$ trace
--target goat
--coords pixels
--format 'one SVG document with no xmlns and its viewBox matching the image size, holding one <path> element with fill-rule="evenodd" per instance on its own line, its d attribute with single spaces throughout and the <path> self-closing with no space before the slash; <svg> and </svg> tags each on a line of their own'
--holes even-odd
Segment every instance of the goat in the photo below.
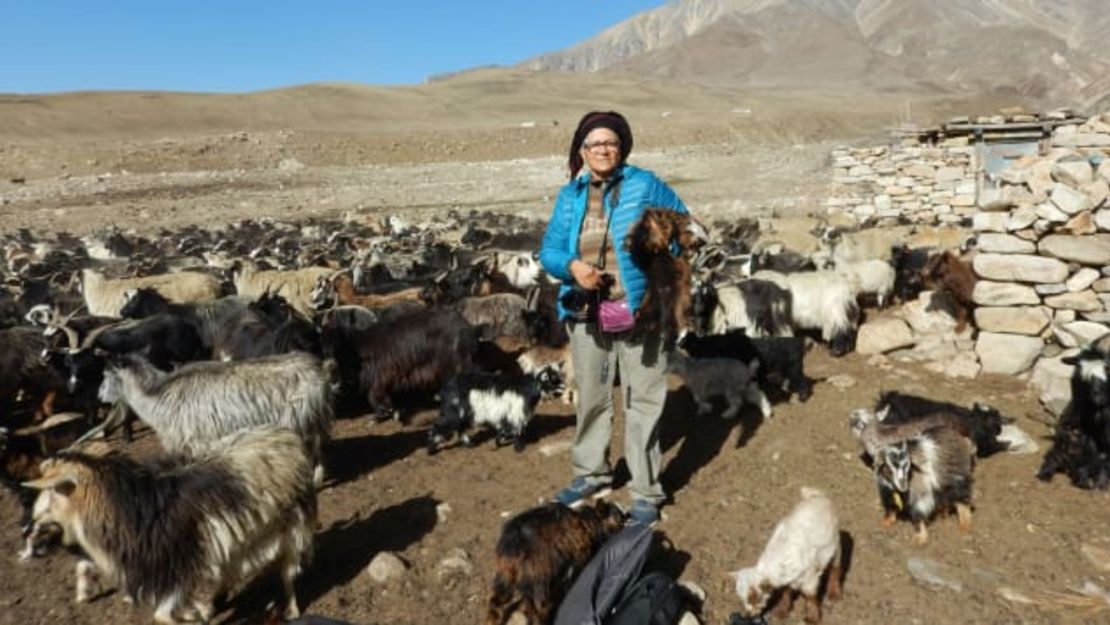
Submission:
<svg viewBox="0 0 1110 625">
<path fill-rule="evenodd" d="M 1057 473 L 1065 473 L 1075 486 L 1085 489 L 1106 489 L 1110 484 L 1110 377 L 1107 365 L 1109 357 L 1099 346 L 1087 346 L 1078 355 L 1063 359 L 1063 363 L 1075 366 L 1071 379 L 1072 399 L 1057 423 L 1053 438 L 1053 446 L 1046 454 L 1038 474 L 1039 479 L 1048 481 Z"/>
<path fill-rule="evenodd" d="M 532 346 L 521 353 L 517 358 L 517 363 L 522 373 L 529 374 L 535 373 L 546 367 L 553 367 L 558 373 L 563 382 L 565 390 L 560 396 L 564 403 L 573 405 L 575 403 L 576 383 L 573 361 L 570 355 L 569 345 L 555 348 L 540 344 Z"/>
<path fill-rule="evenodd" d="M 422 314 L 413 314 L 388 322 L 383 321 L 350 338 L 357 346 L 360 365 L 359 386 L 379 419 L 389 418 L 400 419 L 400 412 L 396 410 L 394 404 L 399 395 L 407 393 L 435 393 L 453 376 L 470 368 L 479 338 L 488 335 L 488 327 L 473 327 L 454 309 L 441 309 Z"/>
<path fill-rule="evenodd" d="M 930 260 L 930 248 L 911 248 L 905 243 L 894 246 L 892 250 L 892 261 L 895 271 L 895 278 L 893 294 L 900 302 L 908 302 L 916 299 L 925 288 L 922 271 Z"/>
<path fill-rule="evenodd" d="M 512 293 L 498 293 L 490 295 L 463 298 L 453 305 L 468 323 L 476 327 L 483 324 L 490 326 L 490 332 L 493 337 L 510 339 L 526 344 L 531 340 L 524 315 L 527 305 L 525 298 Z"/>
<path fill-rule="evenodd" d="M 767 271 L 756 273 L 754 278 L 769 280 L 790 291 L 791 295 L 791 316 L 795 329 L 819 330 L 823 340 L 828 343 L 833 356 L 840 356 L 853 349 L 859 314 L 859 309 L 852 287 L 845 278 L 832 272 L 820 271 L 785 274 Z"/>
<path fill-rule="evenodd" d="M 194 458 L 168 457 L 141 462 L 114 454 L 102 458 L 66 451 L 43 464 L 43 476 L 24 485 L 39 491 L 35 523 L 53 522 L 62 526 L 65 543 L 78 545 L 88 557 L 76 563 L 77 602 L 87 602 L 99 593 L 99 577 L 121 588 L 129 598 L 156 605 L 154 620 L 160 624 L 212 618 L 214 596 L 240 588 L 274 564 L 278 566 L 287 599 L 286 617 L 299 616 L 294 583 L 302 567 L 311 558 L 316 509 L 311 463 L 298 436 L 288 430 L 261 428 L 233 433 L 198 451 Z"/>
<path fill-rule="evenodd" d="M 90 315 L 120 317 L 120 311 L 126 302 L 126 294 L 129 290 L 147 287 L 155 289 L 170 301 L 176 303 L 205 302 L 218 299 L 222 294 L 222 287 L 216 278 L 205 273 L 187 272 L 170 273 L 145 277 L 116 280 L 109 280 L 100 273 L 92 269 L 84 269 L 81 274 L 81 285 L 86 307 Z"/>
<path fill-rule="evenodd" d="M 762 270 L 768 270 L 783 273 L 790 273 L 812 271 L 816 268 L 814 262 L 805 256 L 790 250 L 783 249 L 776 253 L 767 248 L 758 252 L 754 252 L 749 256 L 747 266 L 743 272 L 749 277 Z"/>
<path fill-rule="evenodd" d="M 329 278 L 337 272 L 333 269 L 326 267 L 309 267 L 297 270 L 283 271 L 259 271 L 249 263 L 239 263 L 232 268 L 232 280 L 238 295 L 251 298 L 258 298 L 266 294 L 274 294 L 281 295 L 293 309 L 306 318 L 311 318 L 314 309 L 312 294 L 320 277 Z"/>
<path fill-rule="evenodd" d="M 648 331 L 658 327 L 662 332 L 663 351 L 672 351 L 679 335 L 690 329 L 689 314 L 692 302 L 691 287 L 692 268 L 686 255 L 693 252 L 709 239 L 704 228 L 688 215 L 665 209 L 647 209 L 632 227 L 625 242 L 633 263 L 647 275 L 647 289 L 642 303 L 637 311 L 637 321 Z M 672 251 L 677 245 L 681 254 L 677 256 Z"/>
<path fill-rule="evenodd" d="M 970 409 L 952 403 L 932 400 L 895 391 L 886 391 L 880 395 L 874 409 L 878 421 L 887 426 L 894 426 L 922 421 L 922 417 L 938 415 L 959 432 L 972 440 L 976 447 L 976 456 L 985 458 L 1009 448 L 1009 442 L 999 439 L 1003 425 L 1012 421 L 1003 417 L 996 408 L 975 402 Z"/>
<path fill-rule="evenodd" d="M 733 329 L 745 329 L 752 336 L 792 336 L 792 297 L 789 291 L 772 282 L 764 280 L 744 280 L 737 283 L 715 286 L 711 283 L 695 278 L 693 282 L 693 306 L 696 331 L 700 334 L 722 334 Z"/>
<path fill-rule="evenodd" d="M 804 403 L 812 394 L 813 383 L 804 373 L 805 341 L 800 337 L 748 337 L 743 328 L 718 335 L 699 336 L 687 333 L 678 344 L 692 358 L 733 358 L 745 363 L 759 362 L 758 376 L 761 387 L 765 388 L 776 383 L 780 388 L 785 384 L 789 392 L 797 395 L 798 399 Z"/>
<path fill-rule="evenodd" d="M 846 279 L 857 299 L 861 296 L 874 296 L 877 307 L 881 309 L 886 307 L 890 300 L 893 293 L 896 279 L 896 272 L 894 267 L 886 261 L 873 259 L 864 261 L 844 262 L 834 262 L 833 271 Z"/>
<path fill-rule="evenodd" d="M 302 437 L 316 466 L 316 480 L 323 480 L 322 447 L 328 435 L 333 415 L 333 395 L 327 374 L 316 357 L 302 352 L 235 362 L 194 362 L 167 374 L 155 368 L 146 360 L 137 356 L 114 357 L 105 373 L 99 396 L 105 402 L 123 401 L 156 433 L 166 451 L 188 453 L 196 446 L 245 428 L 269 425 L 289 428 Z"/>
<path fill-rule="evenodd" d="M 677 375 L 683 379 L 697 406 L 699 415 L 713 411 L 712 401 L 713 397 L 724 397 L 727 409 L 722 413 L 722 418 L 731 419 L 736 417 L 745 400 L 750 403 L 758 405 L 763 418 L 769 418 L 773 415 L 771 405 L 759 387 L 756 377 L 759 367 L 758 358 L 747 363 L 731 358 L 691 358 L 678 352 L 671 352 L 668 356 L 666 371 Z"/>
<path fill-rule="evenodd" d="M 805 601 L 805 622 L 818 623 L 821 619 L 821 606 L 818 592 L 822 577 L 827 575 L 826 598 L 838 601 L 841 597 L 841 572 L 840 533 L 837 513 L 830 499 L 821 491 L 813 488 L 801 487 L 801 500 L 786 517 L 779 521 L 755 566 L 737 571 L 735 589 L 740 601 L 740 615 L 752 618 L 764 613 L 769 599 L 780 590 L 779 601 L 772 613 L 778 618 L 784 618 L 789 614 L 796 593 L 800 593 Z"/>
<path fill-rule="evenodd" d="M 877 452 L 874 465 L 875 476 L 884 512 L 883 527 L 891 527 L 903 513 L 908 516 L 915 528 L 914 543 L 923 546 L 928 540 L 927 524 L 938 511 L 948 512 L 954 507 L 958 518 L 961 532 L 968 533 L 971 528 L 971 500 L 975 451 L 972 441 L 947 425 L 941 425 L 924 431 L 917 435 L 883 447 Z"/>
<path fill-rule="evenodd" d="M 345 273 L 332 276 L 318 276 L 316 284 L 310 295 L 312 305 L 315 310 L 320 311 L 330 307 L 344 305 L 353 305 L 375 310 L 389 307 L 400 302 L 422 302 L 423 289 L 419 287 L 411 287 L 389 293 L 360 295 L 356 290 L 352 278 Z"/>
<path fill-rule="evenodd" d="M 964 330 L 974 308 L 973 292 L 977 279 L 970 264 L 962 260 L 949 250 L 930 258 L 921 272 L 925 287 L 947 293 L 955 304 L 956 332 L 958 333 Z"/>
<path fill-rule="evenodd" d="M 535 373 L 518 375 L 475 373 L 461 374 L 451 379 L 441 391 L 441 414 L 429 432 L 428 453 L 434 455 L 439 444 L 454 434 L 460 434 L 462 443 L 469 448 L 474 444 L 464 430 L 470 427 L 485 425 L 495 430 L 497 446 L 512 442 L 517 453 L 524 450 L 524 432 L 533 417 L 536 406 L 543 396 L 561 391 L 562 381 L 554 367 L 547 366 Z"/>
<path fill-rule="evenodd" d="M 214 357 L 224 360 L 243 360 L 297 351 L 301 351 L 318 356 L 322 354 L 320 336 L 315 326 L 296 312 L 281 295 L 265 294 L 248 305 L 247 309 L 219 330 L 213 350 Z"/>
<path fill-rule="evenodd" d="M 592 507 L 573 510 L 559 503 L 550 503 L 522 512 L 506 522 L 496 547 L 496 572 L 492 583 L 485 625 L 506 625 L 515 612 L 520 612 L 530 625 L 546 625 L 580 572 L 609 537 L 618 532 L 624 523 L 623 513 L 611 503 L 601 500 Z"/>
<path fill-rule="evenodd" d="M 64 380 L 42 360 L 41 356 L 48 345 L 41 332 L 34 328 L 18 326 L 0 330 L 0 381 L 0 424 L 19 425 L 12 414 L 21 402 L 31 398 L 34 408 L 31 420 L 37 421 L 53 413 L 53 407 L 56 395 L 65 388 Z"/>
</svg>

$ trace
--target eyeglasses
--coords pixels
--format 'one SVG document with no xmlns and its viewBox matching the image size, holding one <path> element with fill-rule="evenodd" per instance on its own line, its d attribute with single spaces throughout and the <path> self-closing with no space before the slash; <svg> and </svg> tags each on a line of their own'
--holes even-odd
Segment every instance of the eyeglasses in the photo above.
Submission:
<svg viewBox="0 0 1110 625">
<path fill-rule="evenodd" d="M 583 149 L 589 151 L 618 150 L 621 144 L 619 140 L 602 140 L 604 141 L 585 142 L 581 145 Z"/>
</svg>

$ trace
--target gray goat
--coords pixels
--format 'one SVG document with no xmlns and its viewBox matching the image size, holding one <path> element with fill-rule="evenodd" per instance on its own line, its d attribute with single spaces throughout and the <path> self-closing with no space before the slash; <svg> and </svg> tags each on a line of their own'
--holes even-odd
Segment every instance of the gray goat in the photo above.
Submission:
<svg viewBox="0 0 1110 625">
<path fill-rule="evenodd" d="M 243 361 L 190 363 L 168 374 L 159 370 L 142 357 L 131 355 L 115 358 L 106 370 L 99 394 L 101 400 L 110 404 L 122 400 L 156 432 L 165 450 L 189 453 L 195 444 L 210 441 L 245 428 L 268 425 L 291 429 L 302 437 L 316 465 L 317 483 L 323 480 L 322 446 L 329 433 L 334 409 L 333 392 L 329 378 L 319 359 L 302 351 L 285 354 Z"/>
</svg>

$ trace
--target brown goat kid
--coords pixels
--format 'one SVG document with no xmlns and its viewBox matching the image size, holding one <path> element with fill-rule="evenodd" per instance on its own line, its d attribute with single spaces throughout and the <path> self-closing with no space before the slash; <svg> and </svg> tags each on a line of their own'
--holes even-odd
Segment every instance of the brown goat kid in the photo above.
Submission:
<svg viewBox="0 0 1110 625">
<path fill-rule="evenodd" d="M 648 288 L 637 315 L 639 321 L 647 328 L 662 327 L 664 348 L 670 351 L 681 333 L 691 328 L 689 313 L 692 304 L 691 283 L 692 269 L 688 255 L 709 240 L 705 229 L 688 215 L 665 209 L 647 209 L 629 233 L 626 244 L 634 263 L 647 274 Z M 671 252 L 674 244 L 679 246 L 680 254 L 676 256 Z"/>
<path fill-rule="evenodd" d="M 929 259 L 922 271 L 922 276 L 926 287 L 948 294 L 955 306 L 956 332 L 963 331 L 974 308 L 973 293 L 977 280 L 970 263 L 962 260 L 950 251 L 946 251 Z"/>
<path fill-rule="evenodd" d="M 605 501 L 598 501 L 594 507 L 573 510 L 559 503 L 546 504 L 523 512 L 507 522 L 497 545 L 497 568 L 489 601 L 486 625 L 505 625 L 513 614 L 519 611 L 529 625 L 547 625 L 579 573 L 609 537 L 619 531 L 623 524 L 623 515 L 618 508 Z"/>
</svg>

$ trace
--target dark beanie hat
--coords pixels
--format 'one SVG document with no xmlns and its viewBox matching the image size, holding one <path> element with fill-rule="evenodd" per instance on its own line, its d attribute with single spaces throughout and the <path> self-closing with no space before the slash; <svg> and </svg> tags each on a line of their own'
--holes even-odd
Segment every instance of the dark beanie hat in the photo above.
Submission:
<svg viewBox="0 0 1110 625">
<path fill-rule="evenodd" d="M 597 128 L 606 128 L 614 132 L 620 140 L 620 151 L 621 163 L 625 162 L 630 153 L 633 146 L 633 136 L 628 122 L 621 114 L 614 111 L 595 111 L 586 114 L 581 119 L 573 136 L 569 151 L 568 166 L 571 178 L 575 177 L 583 166 L 583 161 L 580 151 L 582 144 L 589 132 Z"/>
</svg>

